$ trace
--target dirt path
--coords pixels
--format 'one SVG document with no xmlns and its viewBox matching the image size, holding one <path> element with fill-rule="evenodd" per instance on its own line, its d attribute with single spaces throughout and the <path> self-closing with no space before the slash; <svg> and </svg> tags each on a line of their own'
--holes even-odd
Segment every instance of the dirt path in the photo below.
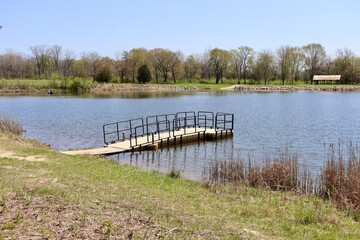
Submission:
<svg viewBox="0 0 360 240">
<path fill-rule="evenodd" d="M 46 161 L 46 159 L 42 156 L 39 155 L 35 156 L 28 156 L 24 157 L 18 156 L 13 152 L 9 151 L 6 151 L 0 150 L 0 158 L 11 158 L 21 160 L 31 161 L 33 162 Z"/>
<path fill-rule="evenodd" d="M 238 85 L 232 85 L 232 86 L 221 88 L 221 90 L 234 91 L 235 89 Z"/>
</svg>

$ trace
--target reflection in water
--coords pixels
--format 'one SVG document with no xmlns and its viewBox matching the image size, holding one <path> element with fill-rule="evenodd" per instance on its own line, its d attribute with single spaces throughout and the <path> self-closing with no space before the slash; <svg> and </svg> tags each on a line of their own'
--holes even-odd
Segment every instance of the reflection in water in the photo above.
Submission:
<svg viewBox="0 0 360 240">
<path fill-rule="evenodd" d="M 143 91 L 133 90 L 131 91 L 107 92 L 102 92 L 90 94 L 86 94 L 90 97 L 105 98 L 116 98 L 133 99 L 137 99 L 156 98 L 160 98 L 177 97 L 186 95 L 188 96 L 193 95 L 196 93 L 194 92 L 190 92 L 170 91 Z"/>
<path fill-rule="evenodd" d="M 50 95 L 45 91 L 36 92 L 32 93 L 31 96 L 44 97 L 61 97 L 84 98 L 111 98 L 134 99 L 159 98 L 168 98 L 172 97 L 189 96 L 197 94 L 194 92 L 172 91 L 151 91 L 129 90 L 131 91 L 126 90 L 114 92 L 108 91 L 109 92 L 104 91 L 95 93 L 84 93 L 80 94 L 76 93 L 58 92 L 55 91 L 54 94 Z M 28 97 L 30 93 L 26 92 L 0 92 L 0 97 Z"/>
<path fill-rule="evenodd" d="M 210 162 L 217 160 L 223 160 L 234 159 L 234 141 L 231 139 L 224 139 L 220 141 L 208 142 L 201 142 L 193 144 L 186 144 L 164 148 L 156 151 L 147 151 L 130 153 L 126 153 L 110 156 L 108 158 L 115 160 L 122 164 L 128 164 L 148 170 L 154 170 L 163 173 L 168 173 L 172 168 L 180 171 L 182 177 L 194 180 L 202 180 L 204 170 Z"/>
</svg>

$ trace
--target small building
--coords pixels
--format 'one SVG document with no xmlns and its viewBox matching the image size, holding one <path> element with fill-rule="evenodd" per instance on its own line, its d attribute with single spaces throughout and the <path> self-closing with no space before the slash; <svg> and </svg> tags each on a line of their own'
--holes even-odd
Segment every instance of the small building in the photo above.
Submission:
<svg viewBox="0 0 360 240">
<path fill-rule="evenodd" d="M 322 83 L 327 84 L 339 84 L 341 79 L 341 75 L 314 75 L 313 78 L 313 83 L 316 84 Z"/>
</svg>

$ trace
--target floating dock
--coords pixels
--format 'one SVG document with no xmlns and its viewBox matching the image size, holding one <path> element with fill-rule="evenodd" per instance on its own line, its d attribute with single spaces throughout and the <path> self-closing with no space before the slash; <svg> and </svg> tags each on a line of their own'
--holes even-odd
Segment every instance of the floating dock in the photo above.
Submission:
<svg viewBox="0 0 360 240">
<path fill-rule="evenodd" d="M 233 136 L 234 118 L 234 114 L 226 113 L 216 113 L 203 111 L 196 112 L 180 112 L 173 114 L 165 114 L 146 117 L 146 119 L 141 118 L 133 119 L 103 125 L 104 147 L 100 148 L 62 151 L 62 153 L 70 155 L 88 154 L 89 155 L 110 155 L 133 151 L 156 150 L 160 148 L 191 142 L 212 141 Z"/>
</svg>

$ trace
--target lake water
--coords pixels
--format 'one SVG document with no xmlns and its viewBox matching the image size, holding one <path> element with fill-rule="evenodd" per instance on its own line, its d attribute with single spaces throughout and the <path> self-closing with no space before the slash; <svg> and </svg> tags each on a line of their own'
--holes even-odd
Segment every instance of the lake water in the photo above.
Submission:
<svg viewBox="0 0 360 240">
<path fill-rule="evenodd" d="M 110 157 L 120 162 L 131 164 L 139 167 L 167 172 L 171 167 L 181 170 L 184 177 L 196 180 L 201 179 L 204 166 L 215 159 L 220 160 L 244 158 L 250 157 L 261 161 L 267 155 L 273 155 L 280 149 L 287 149 L 300 155 L 301 165 L 305 166 L 314 172 L 318 171 L 326 159 L 329 144 L 333 143 L 346 145 L 351 141 L 358 144 L 360 137 L 360 93 L 314 92 L 269 93 L 210 92 L 170 93 L 129 93 L 112 96 L 105 96 L 101 97 L 85 96 L 0 96 L 0 115 L 12 118 L 21 123 L 26 130 L 25 136 L 50 144 L 53 148 L 63 150 L 71 148 L 102 147 L 103 143 L 102 126 L 107 123 L 151 115 L 189 111 L 200 111 L 227 112 L 235 114 L 235 123 L 233 139 L 179 146 L 152 152 L 145 152 L 133 154 L 127 153 Z"/>
</svg>

